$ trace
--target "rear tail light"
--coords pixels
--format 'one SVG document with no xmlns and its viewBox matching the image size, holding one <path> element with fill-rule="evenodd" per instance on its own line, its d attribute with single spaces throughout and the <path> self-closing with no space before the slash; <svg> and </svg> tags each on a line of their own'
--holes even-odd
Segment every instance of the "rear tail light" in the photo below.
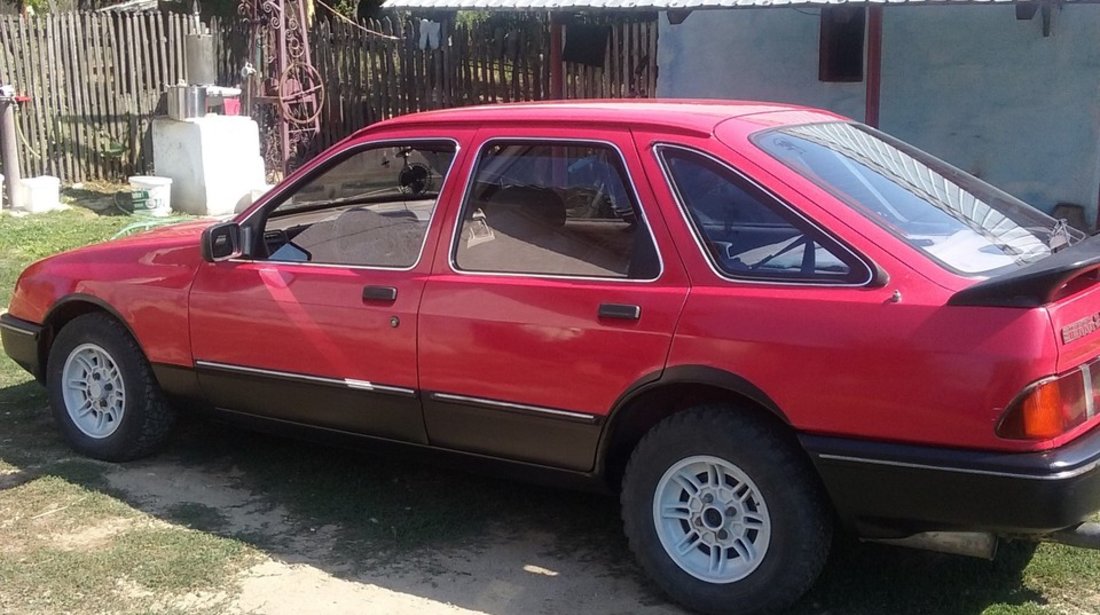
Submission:
<svg viewBox="0 0 1100 615">
<path fill-rule="evenodd" d="M 1006 410 L 996 431 L 1000 437 L 1012 439 L 1045 440 L 1059 436 L 1086 422 L 1095 415 L 1100 403 L 1100 361 L 1094 361 L 1065 374 L 1043 380 L 1030 386 L 1010 404 Z"/>
</svg>

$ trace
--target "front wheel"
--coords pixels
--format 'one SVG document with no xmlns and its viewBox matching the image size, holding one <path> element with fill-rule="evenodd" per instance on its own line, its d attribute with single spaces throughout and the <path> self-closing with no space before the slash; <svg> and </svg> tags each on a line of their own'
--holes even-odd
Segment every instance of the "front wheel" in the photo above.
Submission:
<svg viewBox="0 0 1100 615">
<path fill-rule="evenodd" d="M 106 314 L 94 313 L 75 318 L 60 330 L 50 350 L 47 367 L 47 387 L 54 418 L 66 439 L 74 449 L 91 457 L 109 461 L 125 461 L 150 454 L 167 439 L 175 422 L 175 414 L 165 398 L 140 347 L 121 323 Z"/>
<path fill-rule="evenodd" d="M 639 442 L 628 464 L 622 487 L 622 512 L 625 530 L 633 552 L 649 574 L 675 601 L 702 612 L 747 614 L 778 611 L 790 606 L 814 583 L 824 564 L 832 537 L 832 516 L 810 466 L 796 446 L 765 421 L 721 405 L 705 405 L 681 412 L 659 423 Z"/>
</svg>

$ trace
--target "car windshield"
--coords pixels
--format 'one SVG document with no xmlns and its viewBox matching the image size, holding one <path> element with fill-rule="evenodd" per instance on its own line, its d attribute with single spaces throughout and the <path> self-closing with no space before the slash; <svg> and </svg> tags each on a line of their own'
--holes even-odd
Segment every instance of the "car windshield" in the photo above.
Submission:
<svg viewBox="0 0 1100 615">
<path fill-rule="evenodd" d="M 753 139 L 757 146 L 947 268 L 963 275 L 986 275 L 1003 270 L 1025 266 L 1083 238 L 1083 234 L 998 189 L 915 148 L 868 127 L 856 124 L 838 122 L 790 126 L 758 133 Z"/>
</svg>

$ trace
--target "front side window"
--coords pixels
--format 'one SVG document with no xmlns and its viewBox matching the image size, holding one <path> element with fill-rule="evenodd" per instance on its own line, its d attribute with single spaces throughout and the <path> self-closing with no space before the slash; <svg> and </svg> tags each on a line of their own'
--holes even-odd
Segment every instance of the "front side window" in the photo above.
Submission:
<svg viewBox="0 0 1100 615">
<path fill-rule="evenodd" d="M 388 144 L 368 147 L 349 154 L 297 187 L 268 214 L 263 233 L 266 260 L 400 268 L 412 267 L 418 260 L 433 211 L 456 150 L 452 142 L 411 142 L 406 144 Z"/>
<path fill-rule="evenodd" d="M 788 282 L 831 283 L 854 284 L 869 281 L 870 274 L 865 266 L 784 206 L 723 164 L 699 153 L 675 147 L 661 147 L 658 152 L 675 194 L 712 262 L 724 274 L 738 278 Z"/>
<path fill-rule="evenodd" d="M 760 133 L 752 139 L 763 150 L 948 269 L 964 275 L 985 275 L 1001 270 L 1018 268 L 1046 257 L 1062 247 L 1079 241 L 1083 235 L 998 189 L 915 148 L 865 126 L 840 122 L 789 126 Z"/>
<path fill-rule="evenodd" d="M 453 257 L 457 269 L 465 271 L 633 279 L 654 279 L 661 267 L 652 239 L 634 201 L 621 158 L 612 147 L 601 145 L 529 142 L 490 143 L 481 151 L 463 209 Z"/>
</svg>

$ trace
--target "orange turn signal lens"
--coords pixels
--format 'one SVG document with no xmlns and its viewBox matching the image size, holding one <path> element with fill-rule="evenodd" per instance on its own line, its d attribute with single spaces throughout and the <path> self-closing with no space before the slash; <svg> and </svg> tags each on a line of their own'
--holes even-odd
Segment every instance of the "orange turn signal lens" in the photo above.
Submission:
<svg viewBox="0 0 1100 615">
<path fill-rule="evenodd" d="M 1086 379 L 1088 367 L 1074 371 L 1057 378 L 1046 380 L 1032 386 L 1013 402 L 1006 411 L 997 430 L 999 436 L 1012 439 L 1043 440 L 1054 438 L 1085 422 L 1089 416 L 1089 410 L 1092 406 L 1093 394 L 1091 378 Z"/>
</svg>

